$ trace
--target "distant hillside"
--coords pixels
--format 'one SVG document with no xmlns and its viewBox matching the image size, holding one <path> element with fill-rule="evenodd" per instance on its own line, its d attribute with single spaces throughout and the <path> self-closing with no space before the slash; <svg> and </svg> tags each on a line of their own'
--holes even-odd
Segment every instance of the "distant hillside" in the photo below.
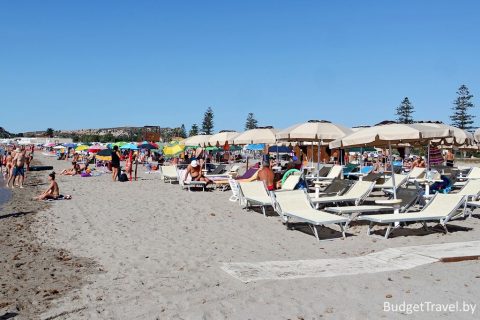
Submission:
<svg viewBox="0 0 480 320">
<path fill-rule="evenodd" d="M 156 132 L 160 134 L 160 139 L 167 141 L 172 137 L 181 135 L 180 132 L 180 128 L 161 128 L 157 126 L 149 126 L 139 127 L 126 126 L 122 127 L 89 129 L 65 130 L 53 130 L 53 136 L 61 138 L 71 138 L 75 141 L 91 142 L 92 141 L 117 141 L 121 140 L 130 141 L 136 141 L 143 138 L 145 132 Z M 22 135 L 32 137 L 43 137 L 48 136 L 47 131 L 33 131 L 31 132 L 24 132 Z"/>
<path fill-rule="evenodd" d="M 7 131 L 2 127 L 0 127 L 0 138 L 10 138 L 14 137 L 14 134 L 11 133 Z"/>
</svg>

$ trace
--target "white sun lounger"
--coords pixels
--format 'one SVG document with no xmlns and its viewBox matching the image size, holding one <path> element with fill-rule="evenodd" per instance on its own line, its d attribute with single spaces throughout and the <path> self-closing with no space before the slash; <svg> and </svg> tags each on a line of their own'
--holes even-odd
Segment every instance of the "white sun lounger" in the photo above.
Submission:
<svg viewBox="0 0 480 320">
<path fill-rule="evenodd" d="M 317 206 L 321 204 L 334 203 L 341 203 L 350 202 L 358 205 L 366 199 L 371 192 L 376 182 L 364 181 L 358 181 L 353 184 L 354 185 L 342 195 L 336 196 L 315 198 L 314 196 L 310 196 L 310 200 Z"/>
<path fill-rule="evenodd" d="M 186 189 L 190 192 L 192 187 L 197 187 L 202 188 L 204 192 L 206 188 L 206 182 L 204 181 L 195 181 L 191 180 L 191 176 L 189 174 L 186 180 L 185 182 L 184 180 L 187 169 L 179 169 L 178 171 L 177 169 L 178 175 L 178 180 L 182 188 L 182 189 Z"/>
<path fill-rule="evenodd" d="M 468 199 L 472 200 L 476 200 L 480 192 L 480 180 L 476 179 L 474 179 L 466 181 L 465 185 L 456 193 L 454 194 L 464 195 L 468 197 Z"/>
<path fill-rule="evenodd" d="M 422 179 L 425 174 L 426 168 L 416 167 L 412 169 L 410 170 L 412 171 L 408 172 L 408 178 L 409 182 L 413 182 L 417 180 L 418 179 Z"/>
<path fill-rule="evenodd" d="M 396 174 L 394 175 L 395 179 L 395 188 L 397 189 L 407 182 L 410 176 L 401 174 Z M 374 186 L 374 189 L 391 190 L 393 190 L 393 179 L 394 178 L 390 177 L 382 184 L 378 184 Z"/>
<path fill-rule="evenodd" d="M 387 239 L 391 232 L 393 224 L 396 222 L 416 222 L 418 221 L 423 223 L 425 228 L 427 221 L 438 221 L 447 234 L 448 231 L 446 225 L 446 223 L 459 214 L 457 211 L 460 207 L 466 203 L 466 196 L 455 194 L 443 194 L 437 193 L 427 205 L 419 212 L 412 212 L 401 214 L 385 214 L 361 216 L 357 220 L 364 220 L 370 222 L 367 232 L 370 235 L 372 227 L 374 223 L 381 224 L 389 224 L 385 236 Z"/>
<path fill-rule="evenodd" d="M 170 165 L 172 166 L 160 166 L 161 170 L 162 177 L 164 181 L 164 182 L 168 182 L 171 183 L 175 181 L 178 181 L 177 171 L 176 166 Z"/>
<path fill-rule="evenodd" d="M 325 181 L 327 183 L 332 180 L 336 178 L 340 177 L 343 171 L 343 167 L 340 165 L 334 165 L 330 170 L 327 175 L 328 176 L 322 177 L 316 177 L 315 180 Z"/>
<path fill-rule="evenodd" d="M 266 189 L 264 183 L 261 181 L 253 181 L 251 182 L 239 182 L 240 200 L 240 204 L 245 206 L 246 210 L 247 209 L 254 206 L 261 206 L 263 215 L 266 216 L 265 206 L 272 206 L 272 199 L 270 195 Z"/>
<path fill-rule="evenodd" d="M 285 191 L 290 191 L 295 189 L 301 178 L 301 172 L 289 175 L 283 184 L 282 185 L 281 189 L 275 191 L 279 192 L 278 191 L 282 192 Z"/>
<path fill-rule="evenodd" d="M 461 187 L 465 185 L 468 180 L 480 179 L 480 167 L 472 167 L 468 174 L 464 177 L 458 178 L 460 180 L 464 180 L 462 181 L 458 181 L 454 183 L 454 187 Z"/>
<path fill-rule="evenodd" d="M 345 234 L 349 219 L 323 211 L 319 211 L 313 208 L 308 196 L 303 190 L 295 190 L 291 191 L 274 193 L 274 198 L 276 202 L 276 206 L 275 207 L 277 211 L 284 219 L 288 227 L 290 220 L 293 219 L 298 222 L 305 222 L 310 226 L 317 240 L 321 240 L 319 238 L 317 227 L 321 225 L 338 224 L 340 227 L 342 233 L 342 237 L 345 238 Z"/>
</svg>

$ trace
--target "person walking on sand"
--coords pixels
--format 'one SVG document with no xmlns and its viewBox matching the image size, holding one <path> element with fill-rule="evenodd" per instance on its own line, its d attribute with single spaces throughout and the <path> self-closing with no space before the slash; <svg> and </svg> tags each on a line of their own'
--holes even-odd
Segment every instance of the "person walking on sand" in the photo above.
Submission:
<svg viewBox="0 0 480 320">
<path fill-rule="evenodd" d="M 112 176 L 112 181 L 116 181 L 118 177 L 120 170 L 119 172 L 120 166 L 120 153 L 117 145 L 115 145 L 111 154 Z"/>
<path fill-rule="evenodd" d="M 49 174 L 48 179 L 50 183 L 48 189 L 46 190 L 40 195 L 34 198 L 34 200 L 35 200 L 58 199 L 60 195 L 59 191 L 59 187 L 56 181 L 55 180 L 55 172 L 53 172 Z"/>
</svg>

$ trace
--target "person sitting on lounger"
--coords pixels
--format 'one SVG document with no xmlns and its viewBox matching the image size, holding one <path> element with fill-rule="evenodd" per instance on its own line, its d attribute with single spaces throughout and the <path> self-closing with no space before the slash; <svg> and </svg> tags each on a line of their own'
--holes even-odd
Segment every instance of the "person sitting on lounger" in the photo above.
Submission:
<svg viewBox="0 0 480 320">
<path fill-rule="evenodd" d="M 59 188 L 57 183 L 55 180 L 55 172 L 53 172 L 49 174 L 48 178 L 50 182 L 49 188 L 42 193 L 42 194 L 35 198 L 33 199 L 37 200 L 56 199 L 58 199 L 60 194 L 59 192 Z"/>
<path fill-rule="evenodd" d="M 268 162 L 263 162 L 262 168 L 258 171 L 257 180 L 262 181 L 264 182 L 266 186 L 269 191 L 273 191 L 275 189 L 274 178 L 274 174 L 271 168 L 270 167 L 270 163 Z"/>
<path fill-rule="evenodd" d="M 201 168 L 198 161 L 196 160 L 192 160 L 190 164 L 188 166 L 184 177 L 184 181 L 186 181 L 189 174 L 190 174 L 192 181 L 203 181 L 207 183 L 208 185 L 211 181 L 205 177 L 203 175 Z"/>
</svg>

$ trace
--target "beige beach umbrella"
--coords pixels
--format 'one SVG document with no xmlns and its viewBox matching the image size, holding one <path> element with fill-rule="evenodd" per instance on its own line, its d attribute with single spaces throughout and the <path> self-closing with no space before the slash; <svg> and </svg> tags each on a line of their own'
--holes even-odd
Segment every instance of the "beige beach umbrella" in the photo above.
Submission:
<svg viewBox="0 0 480 320">
<path fill-rule="evenodd" d="M 478 129 L 474 132 L 474 138 L 477 143 L 480 143 L 480 128 Z"/>
<path fill-rule="evenodd" d="M 238 136 L 228 140 L 230 144 L 238 145 L 257 144 L 272 144 L 276 143 L 276 133 L 279 131 L 271 127 L 262 127 L 260 128 L 248 130 L 238 135 Z"/>
<path fill-rule="evenodd" d="M 194 147 L 204 146 L 204 145 L 208 144 L 208 140 L 210 139 L 211 135 L 197 135 L 184 139 L 186 140 L 180 141 L 180 144 L 187 146 Z"/>
<path fill-rule="evenodd" d="M 425 126 L 424 124 L 404 124 L 392 123 L 394 124 L 379 125 L 370 127 L 354 132 L 339 139 L 333 141 L 329 143 L 330 148 L 352 147 L 373 146 L 381 147 L 389 144 L 394 145 L 401 143 L 409 143 L 426 142 L 429 140 L 445 138 L 450 137 L 450 128 Z"/>
<path fill-rule="evenodd" d="M 464 146 L 472 145 L 474 142 L 474 135 L 467 131 L 459 128 L 441 123 L 433 122 L 420 122 L 419 124 L 431 127 L 438 128 L 444 128 L 449 129 L 451 133 L 450 136 L 442 139 L 438 139 L 432 140 L 432 143 L 435 144 L 447 145 Z"/>
<path fill-rule="evenodd" d="M 451 135 L 450 129 L 442 127 L 438 128 L 421 124 L 407 124 L 389 123 L 391 124 L 378 125 L 360 130 L 344 137 L 330 142 L 330 148 L 352 147 L 373 146 L 377 147 L 388 146 L 390 162 L 392 165 L 392 145 L 395 145 L 403 143 L 415 143 L 422 142 L 427 143 L 431 140 L 445 138 Z M 394 186 L 395 184 L 395 175 L 392 173 L 392 180 Z M 393 188 L 394 197 L 396 200 L 396 188 Z"/>
<path fill-rule="evenodd" d="M 208 145 L 213 147 L 214 146 L 224 146 L 228 141 L 236 138 L 236 137 L 241 134 L 239 132 L 231 131 L 220 131 L 220 132 L 211 136 L 208 141 Z"/>
<path fill-rule="evenodd" d="M 322 120 L 309 120 L 308 122 L 297 124 L 278 132 L 276 136 L 277 140 L 284 141 L 324 141 L 326 142 L 341 138 L 353 132 L 350 128 L 345 127 L 341 125 Z"/>
<path fill-rule="evenodd" d="M 286 129 L 279 131 L 276 136 L 278 141 L 301 141 L 303 142 L 308 141 L 312 142 L 312 152 L 313 150 L 313 141 L 317 142 L 318 146 L 317 151 L 317 169 L 319 169 L 320 157 L 320 146 L 325 142 L 327 142 L 344 137 L 344 136 L 353 132 L 352 130 L 346 127 L 323 120 L 310 120 L 306 122 L 294 125 Z M 313 163 L 313 155 L 312 157 L 312 165 Z"/>
</svg>

